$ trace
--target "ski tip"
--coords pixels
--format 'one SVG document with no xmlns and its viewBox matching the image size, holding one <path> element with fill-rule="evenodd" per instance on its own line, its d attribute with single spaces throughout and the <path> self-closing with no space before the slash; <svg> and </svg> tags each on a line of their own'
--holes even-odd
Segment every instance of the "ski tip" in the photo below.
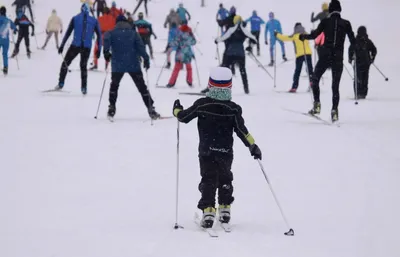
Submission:
<svg viewBox="0 0 400 257">
<path fill-rule="evenodd" d="M 290 231 L 285 232 L 284 235 L 289 236 L 294 236 L 294 231 L 291 227 L 289 230 Z"/>
</svg>

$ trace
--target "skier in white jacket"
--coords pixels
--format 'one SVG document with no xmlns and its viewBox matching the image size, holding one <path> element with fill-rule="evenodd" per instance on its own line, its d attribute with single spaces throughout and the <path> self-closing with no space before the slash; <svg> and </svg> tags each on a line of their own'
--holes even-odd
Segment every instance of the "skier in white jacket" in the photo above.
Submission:
<svg viewBox="0 0 400 257">
<path fill-rule="evenodd" d="M 48 20 L 46 30 L 47 37 L 45 42 L 42 48 L 40 49 L 44 50 L 53 34 L 54 34 L 56 42 L 57 48 L 58 50 L 59 46 L 58 33 L 62 34 L 63 29 L 63 25 L 62 21 L 57 14 L 56 10 L 53 10 L 51 15 Z"/>
</svg>

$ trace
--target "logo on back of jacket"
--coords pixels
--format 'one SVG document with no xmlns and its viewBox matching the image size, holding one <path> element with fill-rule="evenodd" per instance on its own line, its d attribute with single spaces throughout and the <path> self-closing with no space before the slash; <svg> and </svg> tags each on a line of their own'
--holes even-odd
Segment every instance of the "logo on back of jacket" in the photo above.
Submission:
<svg viewBox="0 0 400 257">
<path fill-rule="evenodd" d="M 229 153 L 230 151 L 230 149 L 220 148 L 209 147 L 209 148 L 211 151 L 215 151 L 225 153 Z"/>
</svg>

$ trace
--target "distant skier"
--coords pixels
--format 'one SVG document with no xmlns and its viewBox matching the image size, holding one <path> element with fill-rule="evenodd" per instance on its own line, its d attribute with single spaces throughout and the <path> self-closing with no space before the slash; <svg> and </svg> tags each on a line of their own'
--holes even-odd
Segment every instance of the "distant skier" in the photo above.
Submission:
<svg viewBox="0 0 400 257">
<path fill-rule="evenodd" d="M 123 12 L 121 8 L 117 8 L 117 5 L 115 1 L 114 2 L 113 0 L 112 5 L 110 9 L 110 13 L 114 18 L 116 20 L 118 16 L 123 15 Z"/>
<path fill-rule="evenodd" d="M 3 68 L 2 70 L 5 76 L 6 75 L 8 74 L 8 53 L 10 40 L 9 37 L 9 30 L 12 29 L 15 33 L 17 29 L 15 25 L 11 20 L 7 18 L 6 13 L 7 12 L 6 7 L 2 6 L 0 9 L 0 47 L 2 50 L 3 64 Z"/>
<path fill-rule="evenodd" d="M 225 27 L 225 31 L 226 31 L 230 28 L 235 26 L 234 21 L 234 19 L 236 15 L 236 9 L 233 5 L 230 9 L 229 14 L 230 15 L 223 20 L 222 19 L 221 25 Z"/>
<path fill-rule="evenodd" d="M 265 33 L 265 44 L 268 45 L 268 31 L 270 34 L 270 43 L 269 41 L 270 47 L 270 57 L 271 61 L 268 66 L 273 66 L 276 61 L 274 58 L 276 49 L 275 48 L 276 40 L 280 44 L 282 53 L 282 58 L 286 63 L 287 59 L 285 53 L 285 47 L 284 43 L 280 40 L 277 40 L 274 34 L 275 31 L 282 34 L 282 29 L 281 24 L 279 20 L 275 19 L 275 16 L 273 12 L 269 12 L 269 20 L 266 24 Z"/>
<path fill-rule="evenodd" d="M 177 10 L 175 11 L 178 13 L 180 20 L 181 24 L 188 24 L 188 20 L 192 19 L 190 14 L 187 10 L 186 7 L 185 9 L 182 3 L 180 3 Z"/>
<path fill-rule="evenodd" d="M 251 155 L 256 159 L 262 160 L 262 153 L 260 149 L 246 127 L 245 122 L 242 116 L 242 108 L 237 104 L 231 101 L 232 75 L 230 69 L 221 67 L 211 69 L 208 85 L 209 90 L 205 97 L 198 99 L 189 109 L 184 109 L 179 100 L 175 101 L 173 107 L 173 113 L 180 123 L 188 123 L 198 117 L 197 123 L 199 136 L 199 151 L 198 156 L 200 165 L 201 181 L 198 188 L 201 193 L 201 198 L 198 203 L 197 207 L 203 212 L 202 220 L 200 225 L 205 228 L 209 228 L 213 227 L 216 215 L 216 192 L 218 188 L 218 206 L 219 221 L 222 223 L 229 223 L 231 218 L 231 205 L 234 200 L 233 193 L 234 189 L 232 184 L 233 176 L 231 169 L 233 158 L 233 131 L 240 138 L 244 145 L 248 147 Z"/>
<path fill-rule="evenodd" d="M 18 38 L 12 55 L 11 58 L 14 58 L 19 52 L 19 48 L 22 41 L 24 38 L 28 58 L 30 58 L 31 53 L 30 46 L 30 41 L 29 37 L 30 35 L 29 31 L 29 27 L 33 27 L 32 28 L 31 36 L 34 36 L 35 28 L 33 24 L 26 16 L 23 12 L 23 9 L 19 9 L 17 17 L 14 22 L 15 24 L 18 28 Z"/>
<path fill-rule="evenodd" d="M 177 24 L 173 23 L 169 31 L 168 39 L 167 58 L 167 64 L 165 68 L 170 69 L 171 65 L 171 56 L 172 52 L 177 50 L 177 46 L 174 43 L 177 39 L 179 32 L 179 28 L 178 30 Z"/>
<path fill-rule="evenodd" d="M 101 15 L 104 15 L 105 11 L 106 6 L 107 8 L 107 4 L 106 0 L 95 0 L 93 3 L 93 8 L 94 10 L 96 6 L 97 7 L 96 10 L 97 14 L 97 18 L 99 18 L 101 13 Z"/>
<path fill-rule="evenodd" d="M 254 10 L 251 17 L 246 20 L 245 23 L 250 22 L 251 26 L 251 32 L 257 40 L 257 54 L 259 57 L 260 53 L 260 47 L 259 40 L 261 28 L 262 23 L 263 24 L 265 24 L 265 22 L 262 18 L 257 15 L 257 11 Z"/>
<path fill-rule="evenodd" d="M 135 30 L 131 29 L 131 25 L 124 16 L 118 16 L 115 28 L 111 31 L 106 33 L 104 39 L 104 57 L 108 63 L 111 59 L 112 72 L 111 77 L 111 83 L 109 95 L 109 107 L 107 115 L 111 120 L 115 116 L 116 110 L 116 104 L 120 83 L 125 73 L 128 73 L 133 80 L 141 95 L 144 103 L 148 111 L 149 116 L 153 119 L 161 118 L 154 108 L 154 102 L 144 81 L 139 59 L 143 58 L 144 67 L 147 71 L 150 67 L 149 57 L 145 50 L 144 44 Z"/>
<path fill-rule="evenodd" d="M 358 30 L 355 44 L 349 47 L 349 63 L 351 64 L 355 60 L 357 81 L 355 81 L 354 87 L 357 87 L 357 99 L 365 99 L 368 93 L 369 72 L 370 66 L 374 61 L 377 54 L 377 50 L 374 44 L 367 34 L 367 30 L 365 26 L 359 26 Z"/>
<path fill-rule="evenodd" d="M 135 15 L 135 14 L 143 2 L 144 6 L 146 17 L 148 17 L 148 10 L 147 3 L 148 5 L 148 0 L 139 0 L 139 1 L 132 14 Z"/>
<path fill-rule="evenodd" d="M 315 16 L 314 17 L 314 12 L 312 12 L 311 17 L 311 22 L 314 23 L 318 21 L 322 21 L 324 19 L 328 18 L 329 14 L 329 7 L 328 3 L 323 3 L 322 6 L 322 11 Z"/>
<path fill-rule="evenodd" d="M 164 23 L 164 28 L 170 28 L 173 23 L 177 24 L 181 24 L 181 22 L 179 14 L 173 9 L 171 9 L 169 14 L 167 16 Z"/>
<path fill-rule="evenodd" d="M 102 39 L 102 43 L 103 42 L 104 36 L 105 33 L 112 30 L 115 26 L 116 25 L 116 21 L 112 15 L 111 16 L 110 11 L 108 7 L 105 7 L 104 11 L 104 15 L 98 18 L 98 22 L 100 27 Z M 94 59 L 93 66 L 89 69 L 92 70 L 97 70 L 98 68 L 98 58 L 96 54 L 98 51 L 98 45 L 96 44 L 94 48 Z M 106 63 L 105 69 L 107 69 L 108 65 L 108 63 Z"/>
<path fill-rule="evenodd" d="M 47 36 L 44 44 L 41 49 L 44 51 L 50 39 L 53 35 L 53 33 L 55 38 L 57 49 L 59 48 L 59 40 L 58 36 L 60 32 L 61 35 L 63 31 L 63 24 L 61 19 L 57 14 L 56 10 L 54 9 L 52 12 L 52 13 L 47 22 L 46 31 Z"/>
<path fill-rule="evenodd" d="M 152 59 L 154 58 L 153 54 L 153 50 L 151 40 L 151 38 L 152 34 L 156 40 L 157 38 L 157 37 L 152 28 L 152 24 L 145 20 L 144 21 L 144 16 L 142 12 L 141 11 L 138 15 L 138 20 L 135 21 L 134 24 L 145 46 L 147 45 L 149 48 L 151 60 Z"/>
<path fill-rule="evenodd" d="M 317 29 L 313 31 L 309 35 L 305 34 L 300 35 L 300 40 L 306 40 L 314 39 L 323 32 L 325 35 L 325 41 L 324 46 L 321 51 L 321 55 L 316 65 L 312 79 L 312 88 L 314 99 L 313 107 L 308 113 L 312 115 L 317 115 L 321 113 L 320 93 L 319 82 L 323 74 L 324 74 L 328 67 L 332 67 L 332 102 L 331 119 L 333 123 L 339 120 L 338 108 L 340 97 L 339 88 L 343 67 L 344 42 L 347 34 L 350 41 L 351 45 L 355 45 L 356 41 L 351 24 L 348 20 L 342 19 L 340 13 L 342 10 L 340 2 L 337 0 L 332 0 L 329 6 L 329 10 L 330 14 L 329 18 L 322 20 Z"/>
<path fill-rule="evenodd" d="M 169 81 L 166 87 L 170 88 L 174 87 L 180 72 L 184 64 L 186 67 L 187 74 L 186 81 L 189 86 L 192 86 L 193 80 L 192 69 L 191 62 L 194 57 L 194 54 L 192 50 L 192 46 L 196 45 L 196 40 L 191 29 L 188 25 L 185 24 L 179 27 L 179 31 L 175 39 L 170 43 L 170 47 L 176 50 L 175 65 Z"/>
<path fill-rule="evenodd" d="M 249 92 L 249 88 L 245 62 L 245 51 L 243 45 L 246 39 L 250 39 L 254 42 L 257 42 L 257 40 L 248 30 L 243 27 L 242 20 L 241 16 L 235 16 L 234 21 L 235 26 L 230 28 L 222 37 L 216 39 L 215 42 L 217 44 L 220 42 L 227 42 L 227 48 L 224 54 L 222 66 L 225 67 L 230 67 L 234 64 L 238 64 L 244 88 L 245 93 L 248 94 Z M 245 50 L 250 51 L 252 47 L 249 47 Z"/>
<path fill-rule="evenodd" d="M 279 40 L 286 41 L 293 41 L 295 46 L 296 62 L 296 66 L 293 78 L 293 82 L 292 87 L 289 91 L 291 93 L 296 93 L 299 85 L 299 79 L 301 74 L 303 63 L 305 62 L 307 66 L 307 70 L 309 74 L 309 80 L 310 82 L 313 73 L 312 58 L 312 52 L 308 40 L 302 41 L 299 39 L 300 35 L 305 33 L 305 29 L 299 21 L 294 27 L 294 31 L 293 35 L 289 36 L 283 35 L 275 31 L 275 35 Z"/>
<path fill-rule="evenodd" d="M 31 18 L 33 24 L 34 22 L 34 16 L 33 14 L 31 5 L 30 0 L 15 0 L 12 5 L 12 6 L 16 6 L 16 16 L 18 16 L 18 14 L 19 10 L 23 10 L 23 12 L 25 12 L 25 8 L 28 8 Z"/>
<path fill-rule="evenodd" d="M 92 39 L 96 33 L 96 35 L 98 50 L 96 54 L 97 58 L 100 58 L 102 42 L 101 33 L 99 24 L 97 20 L 89 15 L 90 9 L 89 4 L 85 3 L 81 6 L 81 13 L 73 17 L 71 20 L 58 52 L 62 54 L 66 43 L 73 31 L 74 33 L 73 40 L 66 54 L 60 69 L 59 82 L 55 89 L 56 90 L 62 90 L 64 86 L 66 76 L 68 71 L 68 67 L 77 56 L 80 55 L 81 85 L 81 91 L 83 95 L 87 95 L 87 66 L 92 45 Z"/>
<path fill-rule="evenodd" d="M 216 20 L 221 30 L 221 35 L 223 34 L 225 30 L 224 29 L 223 22 L 229 15 L 229 11 L 225 8 L 224 7 L 222 3 L 219 6 L 218 12 L 217 12 L 216 16 Z"/>
</svg>

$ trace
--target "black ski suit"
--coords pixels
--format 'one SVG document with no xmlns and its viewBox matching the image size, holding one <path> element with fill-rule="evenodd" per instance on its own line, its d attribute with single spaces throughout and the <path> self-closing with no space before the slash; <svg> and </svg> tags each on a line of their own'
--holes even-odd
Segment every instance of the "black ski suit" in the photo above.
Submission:
<svg viewBox="0 0 400 257">
<path fill-rule="evenodd" d="M 97 5 L 96 11 L 97 13 L 97 18 L 100 17 L 100 13 L 102 15 L 104 15 L 104 11 L 107 6 L 107 4 L 106 0 L 95 0 L 93 4 L 93 8 L 94 10 L 96 3 Z"/>
<path fill-rule="evenodd" d="M 18 17 L 18 12 L 21 8 L 23 11 L 24 12 L 26 6 L 29 10 L 32 22 L 34 22 L 34 18 L 31 5 L 30 0 L 15 0 L 12 6 L 16 6 L 16 14 Z"/>
<path fill-rule="evenodd" d="M 369 72 L 370 66 L 374 61 L 377 54 L 377 50 L 373 42 L 369 38 L 367 34 L 361 34 L 359 33 L 356 38 L 356 44 L 349 47 L 349 60 L 350 64 L 355 58 L 356 71 L 357 83 L 355 82 L 354 88 L 358 90 L 354 92 L 357 93 L 358 98 L 364 99 L 368 95 L 368 90 Z"/>
<path fill-rule="evenodd" d="M 243 44 L 247 38 L 248 38 L 254 42 L 257 42 L 257 40 L 248 30 L 243 27 L 241 23 L 239 23 L 233 27 L 229 28 L 227 32 L 221 37 L 216 39 L 215 43 L 222 42 L 226 42 L 226 48 L 224 53 L 222 65 L 220 66 L 231 68 L 233 64 L 238 64 L 241 75 L 244 89 L 247 94 L 249 91 L 248 81 L 245 63 L 245 52 Z"/>
<path fill-rule="evenodd" d="M 321 49 L 320 54 L 321 52 L 320 58 L 317 63 L 312 78 L 312 87 L 314 99 L 314 102 L 320 102 L 320 92 L 319 83 L 322 76 L 330 66 L 332 69 L 332 110 L 337 110 L 339 105 L 340 97 L 339 88 L 343 67 L 344 42 L 347 35 L 352 45 L 355 43 L 355 36 L 350 22 L 341 18 L 340 12 L 332 12 L 329 18 L 322 20 L 317 29 L 312 32 L 308 35 L 301 35 L 299 39 L 314 39 L 323 33 L 325 34 L 325 42 Z"/>
<path fill-rule="evenodd" d="M 32 27 L 32 31 L 31 36 L 34 36 L 34 28 L 35 28 L 33 24 L 26 16 L 27 15 L 22 15 L 22 17 L 18 18 L 14 21 L 15 25 L 18 27 L 18 37 L 17 42 L 16 42 L 14 51 L 13 56 L 17 55 L 19 52 L 19 48 L 22 41 L 24 38 L 25 42 L 26 48 L 28 55 L 31 53 L 30 48 L 30 41 L 29 37 L 30 35 L 29 31 L 29 27 Z"/>
<path fill-rule="evenodd" d="M 247 147 L 255 146 L 253 137 L 249 134 L 242 116 L 242 110 L 240 106 L 231 101 L 221 101 L 206 97 L 198 100 L 189 108 L 178 112 L 176 116 L 180 122 L 187 123 L 198 117 L 199 148 L 198 146 L 199 153 L 200 171 L 202 178 L 198 188 L 202 195 L 197 207 L 202 210 L 208 207 L 215 207 L 215 201 L 216 191 L 218 188 L 218 203 L 221 205 L 229 205 L 234 201 L 232 181 L 233 181 L 233 174 L 231 171 L 231 167 L 233 159 L 233 133 L 234 131 Z"/>
</svg>

